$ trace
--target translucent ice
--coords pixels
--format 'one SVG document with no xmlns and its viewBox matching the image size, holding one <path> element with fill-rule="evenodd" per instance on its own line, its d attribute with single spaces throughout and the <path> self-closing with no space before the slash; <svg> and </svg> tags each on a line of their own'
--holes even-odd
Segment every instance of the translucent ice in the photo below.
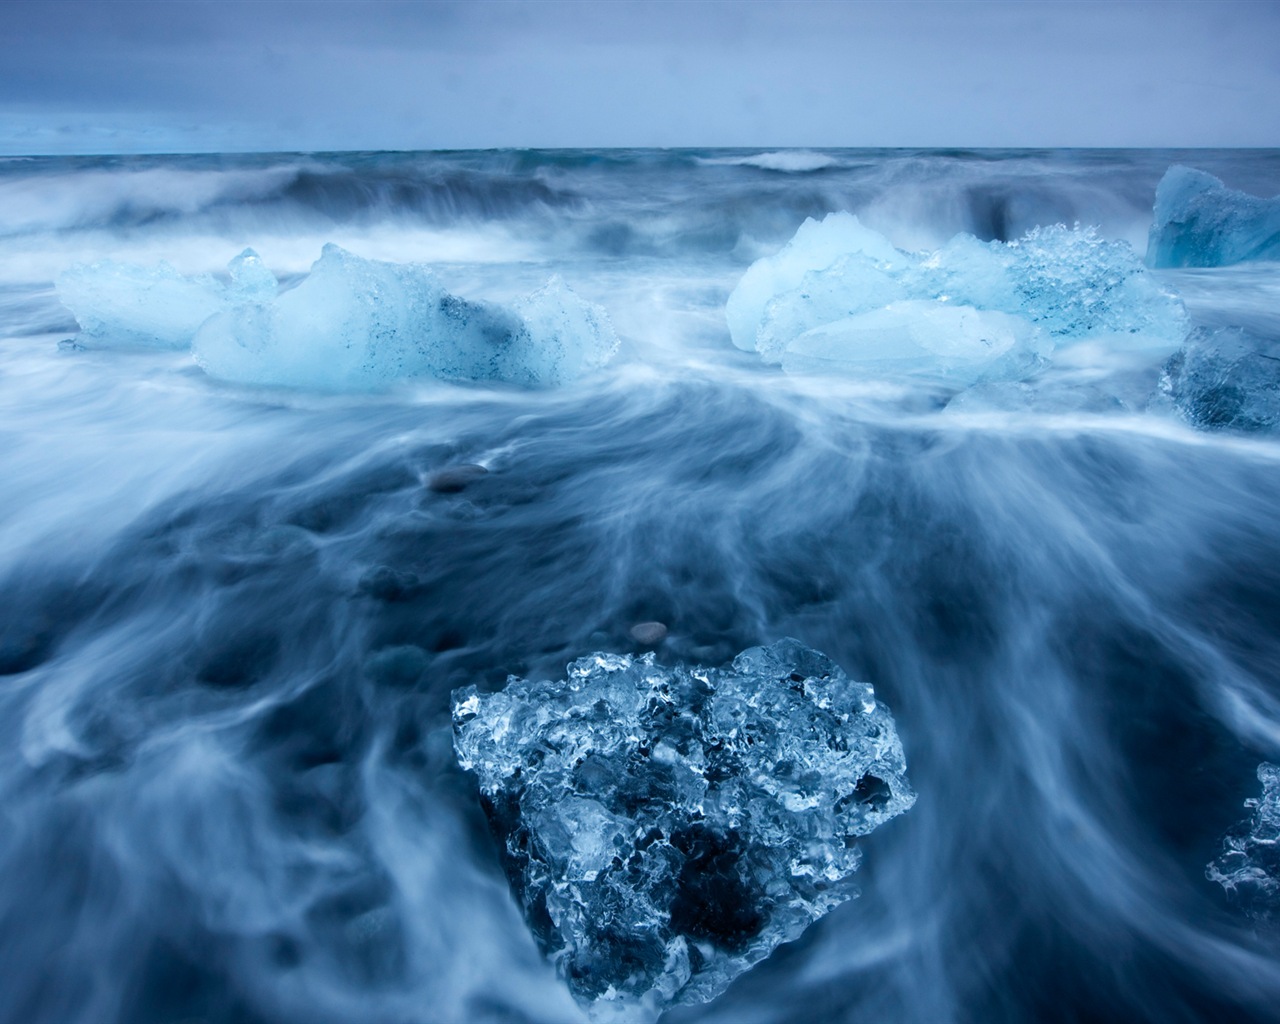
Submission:
<svg viewBox="0 0 1280 1024">
<path fill-rule="evenodd" d="M 1224 839 L 1222 854 L 1207 866 L 1206 876 L 1224 887 L 1251 917 L 1268 924 L 1280 924 L 1280 767 L 1265 762 L 1258 767 L 1257 776 L 1263 787 L 1262 797 L 1246 801 L 1246 806 L 1254 809 L 1252 817 L 1235 825 Z"/>
<path fill-rule="evenodd" d="M 185 277 L 167 262 L 149 267 L 113 261 L 74 265 L 58 277 L 57 286 L 60 301 L 74 314 L 81 329 L 80 342 L 98 346 L 185 348 L 206 319 L 236 304 L 248 301 L 267 301 L 276 294 L 277 281 L 253 250 L 246 250 L 229 263 L 230 287 L 208 275 Z"/>
<path fill-rule="evenodd" d="M 238 382 L 338 390 L 376 388 L 403 377 L 428 376 L 451 380 L 508 382 L 531 386 L 557 385 L 605 364 L 617 347 L 617 339 L 605 311 L 576 297 L 558 277 L 510 309 L 490 303 L 467 300 L 448 292 L 428 266 L 367 260 L 330 244 L 299 285 L 270 302 L 246 302 L 206 321 L 192 342 L 195 359 L 211 375 Z"/>
<path fill-rule="evenodd" d="M 596 654 L 568 665 L 566 680 L 535 682 L 512 677 L 501 692 L 485 694 L 470 686 L 453 693 L 454 746 L 461 767 L 473 772 L 513 890 L 536 937 L 575 996 L 595 1019 L 649 1020 L 669 1005 L 707 1001 L 779 944 L 797 937 L 811 922 L 857 894 L 851 878 L 861 859 L 856 840 L 914 803 L 892 717 L 868 684 L 852 681 L 828 658 L 791 639 L 742 652 L 726 669 L 657 666 L 654 657 Z"/>
<path fill-rule="evenodd" d="M 1189 336 L 1187 345 L 1172 356 L 1166 364 L 1160 382 L 1160 391 L 1189 423 L 1201 429 L 1227 429 L 1254 432 L 1274 431 L 1280 427 L 1280 343 L 1262 340 L 1236 328 L 1200 329 Z"/>
<path fill-rule="evenodd" d="M 1147 250 L 1147 263 L 1154 267 L 1204 267 L 1223 266 L 1246 261 L 1280 259 L 1280 197 L 1265 199 L 1228 188 L 1213 175 L 1187 167 L 1175 165 L 1168 170 L 1158 186 Z"/>
<path fill-rule="evenodd" d="M 842 256 L 860 252 L 870 261 L 891 263 L 903 257 L 883 236 L 862 226 L 857 218 L 845 212 L 829 214 L 822 222 L 806 219 L 795 235 L 779 253 L 755 261 L 727 300 L 726 314 L 732 339 L 739 348 L 750 351 L 757 347 L 756 335 L 768 305 L 775 297 L 798 287 L 809 272 L 827 268 Z"/>
<path fill-rule="evenodd" d="M 751 266 L 728 301 L 727 315 L 734 342 L 788 368 L 848 367 L 871 374 L 925 374 L 963 382 L 1018 377 L 1039 364 L 1056 346 L 1088 339 L 1103 340 L 1111 348 L 1173 350 L 1185 338 L 1187 318 L 1179 300 L 1161 288 L 1126 243 L 1101 240 L 1092 229 L 1040 228 L 1013 242 L 985 242 L 961 234 L 936 252 L 912 255 L 900 251 L 845 213 L 817 222 L 807 221 L 784 250 Z"/>
</svg>

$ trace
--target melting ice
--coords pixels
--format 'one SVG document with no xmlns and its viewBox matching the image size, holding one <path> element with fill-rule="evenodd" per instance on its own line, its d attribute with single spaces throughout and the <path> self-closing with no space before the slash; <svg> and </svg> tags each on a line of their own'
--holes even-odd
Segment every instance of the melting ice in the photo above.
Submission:
<svg viewBox="0 0 1280 1024">
<path fill-rule="evenodd" d="M 1245 805 L 1253 809 L 1253 815 L 1233 828 L 1224 839 L 1222 854 L 1207 866 L 1207 877 L 1223 886 L 1231 897 L 1253 918 L 1264 924 L 1280 924 L 1280 766 L 1264 763 L 1258 766 L 1257 777 L 1263 788 L 1261 797 L 1248 800 Z"/>
<path fill-rule="evenodd" d="M 1267 200 L 1230 188 L 1210 173 L 1183 166 L 1174 166 L 1169 169 L 1157 188 L 1146 261 L 1153 267 L 1208 267 L 1225 266 L 1247 261 L 1280 259 L 1280 196 Z"/>
<path fill-rule="evenodd" d="M 229 264 L 230 287 L 207 275 L 186 278 L 168 264 L 145 267 L 109 261 L 73 267 L 58 279 L 59 296 L 81 324 L 81 340 L 91 345 L 191 348 L 197 363 L 212 376 L 238 383 L 310 388 L 329 391 L 377 389 L 402 378 L 427 377 L 458 381 L 493 381 L 529 386 L 554 386 L 579 377 L 607 363 L 619 344 L 606 311 L 577 297 L 558 276 L 510 307 L 466 299 L 448 292 L 428 266 L 368 260 L 329 243 L 300 283 L 277 294 L 277 280 L 250 249 Z"/>
<path fill-rule="evenodd" d="M 851 879 L 862 857 L 855 840 L 910 808 L 915 798 L 906 780 L 904 755 L 889 710 L 875 698 L 871 685 L 850 680 L 831 660 L 792 639 L 744 651 L 725 669 L 657 665 L 653 656 L 596 654 L 569 664 L 566 680 L 536 682 L 512 677 L 503 691 L 483 695 L 473 685 L 453 693 L 455 747 L 460 764 L 474 773 L 509 879 L 532 930 L 575 996 L 599 1019 L 649 1019 L 671 1004 L 708 1001 L 780 943 L 795 939 L 813 921 L 858 893 Z"/>
<path fill-rule="evenodd" d="M 847 369 L 872 376 L 914 374 L 962 383 L 1022 377 L 1038 367 L 1056 347 L 1090 339 L 1126 350 L 1173 351 L 1181 342 L 1188 326 L 1181 302 L 1151 277 L 1127 242 L 1103 240 L 1092 230 L 1060 226 L 1037 229 L 1016 242 L 984 242 L 964 233 L 933 253 L 907 254 L 847 213 L 834 213 L 821 221 L 807 220 L 781 252 L 753 264 L 729 298 L 727 316 L 733 342 L 791 370 Z"/>
</svg>

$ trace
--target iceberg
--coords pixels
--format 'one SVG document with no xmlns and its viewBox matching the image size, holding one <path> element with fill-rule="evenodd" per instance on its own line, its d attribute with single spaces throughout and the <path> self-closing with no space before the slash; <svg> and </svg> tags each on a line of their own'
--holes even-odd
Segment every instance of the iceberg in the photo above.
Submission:
<svg viewBox="0 0 1280 1024">
<path fill-rule="evenodd" d="M 1237 328 L 1199 329 L 1189 336 L 1187 345 L 1172 356 L 1165 365 L 1159 384 L 1160 392 L 1187 422 L 1201 430 L 1227 429 L 1248 432 L 1270 432 L 1280 427 L 1280 343 L 1258 339 Z"/>
<path fill-rule="evenodd" d="M 1157 187 L 1146 260 L 1150 267 L 1217 267 L 1248 261 L 1280 259 L 1280 196 L 1268 200 L 1229 188 L 1212 174 L 1176 164 L 1168 170 Z"/>
<path fill-rule="evenodd" d="M 1264 762 L 1257 768 L 1257 778 L 1264 788 L 1261 797 L 1246 801 L 1245 806 L 1254 810 L 1253 816 L 1232 828 L 1223 840 L 1223 853 L 1206 867 L 1206 877 L 1222 886 L 1250 917 L 1266 925 L 1280 925 L 1280 766 Z"/>
<path fill-rule="evenodd" d="M 1035 229 L 1016 242 L 986 242 L 961 234 L 934 253 L 907 254 L 844 212 L 819 222 L 809 219 L 780 253 L 753 263 L 729 298 L 726 314 L 734 343 L 788 369 L 847 368 L 875 375 L 926 375 L 963 383 L 1016 378 L 1038 367 L 1056 347 L 1092 339 L 1126 350 L 1173 351 L 1186 337 L 1187 317 L 1179 299 L 1161 287 L 1126 243 L 1101 240 L 1094 230 L 1059 226 Z"/>
<path fill-rule="evenodd" d="M 454 748 L 460 767 L 474 773 L 506 874 L 531 930 L 576 999 L 594 1020 L 653 1020 L 665 1007 L 710 1000 L 740 974 L 836 906 L 858 894 L 851 878 L 862 856 L 855 840 L 911 807 L 915 798 L 906 778 L 904 754 L 890 713 L 868 684 L 851 680 L 831 660 L 794 639 L 740 653 L 727 668 L 658 665 L 652 652 L 639 657 L 599 653 L 572 662 L 564 680 L 538 682 L 512 677 L 502 691 L 482 694 L 474 685 L 453 692 Z"/>
<path fill-rule="evenodd" d="M 504 382 L 533 387 L 560 385 L 605 365 L 620 344 L 606 312 L 598 306 L 579 299 L 558 276 L 510 307 L 462 298 L 449 292 L 428 266 L 368 260 L 329 243 L 306 277 L 284 292 L 253 250 L 244 251 L 228 267 L 229 284 L 207 275 L 187 278 L 167 264 L 145 267 L 107 261 L 70 268 L 58 281 L 60 298 L 77 317 L 83 342 L 108 346 L 190 347 L 195 361 L 211 376 L 234 382 L 336 391 L 377 389 L 403 378 L 426 376 L 445 380 Z"/>
<path fill-rule="evenodd" d="M 277 281 L 252 249 L 247 249 L 228 264 L 229 286 L 208 275 L 185 277 L 166 261 L 154 266 L 143 266 L 110 260 L 74 265 L 60 275 L 56 283 L 59 300 L 73 313 L 81 329 L 78 342 L 95 347 L 110 347 L 182 349 L 188 347 L 198 328 L 212 316 L 241 303 L 269 301 L 276 293 Z"/>
</svg>

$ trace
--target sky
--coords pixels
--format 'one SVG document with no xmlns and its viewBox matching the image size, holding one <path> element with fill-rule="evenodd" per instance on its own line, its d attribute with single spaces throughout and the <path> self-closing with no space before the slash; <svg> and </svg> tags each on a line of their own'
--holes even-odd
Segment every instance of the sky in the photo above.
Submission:
<svg viewBox="0 0 1280 1024">
<path fill-rule="evenodd" d="M 287 151 L 520 147 L 1045 146 L 1280 146 L 1280 0 L 931 2 L 577 0 L 471 0 L 465 3 L 327 0 L 188 0 L 184 2 L 5 0 L 0 5 L 0 153 Z"/>
</svg>

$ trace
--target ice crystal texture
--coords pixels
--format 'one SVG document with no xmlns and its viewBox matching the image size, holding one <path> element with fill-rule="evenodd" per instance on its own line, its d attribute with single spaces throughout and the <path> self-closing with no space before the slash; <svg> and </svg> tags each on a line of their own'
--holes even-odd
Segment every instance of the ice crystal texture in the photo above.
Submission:
<svg viewBox="0 0 1280 1024">
<path fill-rule="evenodd" d="M 1199 329 L 1190 336 L 1187 346 L 1178 352 L 1166 363 L 1159 390 L 1191 425 L 1206 430 L 1225 429 L 1248 432 L 1270 432 L 1280 429 L 1280 342 L 1257 338 L 1237 328 Z"/>
<path fill-rule="evenodd" d="M 212 316 L 243 303 L 271 301 L 277 293 L 277 281 L 255 252 L 248 248 L 228 264 L 229 286 L 208 275 L 186 277 L 165 261 L 150 267 L 111 260 L 74 265 L 60 275 L 56 284 L 60 301 L 74 314 L 81 329 L 79 342 L 97 347 L 164 348 L 185 349 L 200 326 Z"/>
<path fill-rule="evenodd" d="M 1015 242 L 986 242 L 961 234 L 933 253 L 907 254 L 845 212 L 806 222 L 781 252 L 753 263 L 729 299 L 726 312 L 733 342 L 791 370 L 843 368 L 874 376 L 927 376 L 959 383 L 1018 378 L 1037 368 L 1055 347 L 1086 340 L 1104 340 L 1110 348 L 1174 350 L 1185 336 L 1187 321 L 1181 302 L 1162 288 L 1126 243 L 1103 240 L 1091 229 L 1056 226 L 1036 229 Z"/>
<path fill-rule="evenodd" d="M 566 680 L 536 682 L 512 677 L 503 691 L 485 694 L 470 686 L 453 692 L 455 750 L 460 764 L 477 775 L 482 804 L 500 846 L 506 873 L 533 933 L 579 1002 L 597 1019 L 646 1020 L 671 1005 L 707 1001 L 779 944 L 796 938 L 810 923 L 858 893 L 851 879 L 862 855 L 855 841 L 915 802 L 892 717 L 868 684 L 851 680 L 828 658 L 793 639 L 743 651 L 726 669 L 658 666 L 653 655 L 594 654 L 569 665 Z"/>
<path fill-rule="evenodd" d="M 167 263 L 145 266 L 110 261 L 72 266 L 58 280 L 59 297 L 80 323 L 80 343 L 101 347 L 190 348 L 197 363 L 212 376 L 239 383 L 339 391 L 377 390 L 403 378 L 428 377 L 454 381 L 501 382 L 532 387 L 562 385 L 606 364 L 620 344 L 605 310 L 576 296 L 558 276 L 509 306 L 463 298 L 448 291 L 428 265 L 369 260 L 329 243 L 302 281 L 281 292 L 274 276 L 251 249 L 228 264 L 228 284 L 208 275 L 184 276 Z"/>
<path fill-rule="evenodd" d="M 1280 259 L 1280 197 L 1265 199 L 1229 188 L 1211 174 L 1176 164 L 1168 170 L 1157 187 L 1152 226 L 1149 235 L 1147 261 L 1152 267 L 1206 267 L 1223 266 L 1247 261 Z"/>
<path fill-rule="evenodd" d="M 1265 762 L 1258 767 L 1257 776 L 1263 787 L 1262 797 L 1246 801 L 1246 806 L 1254 809 L 1253 817 L 1237 824 L 1225 837 L 1223 853 L 1207 866 L 1207 877 L 1223 886 L 1252 918 L 1271 925 L 1280 925 L 1280 767 Z"/>
</svg>

